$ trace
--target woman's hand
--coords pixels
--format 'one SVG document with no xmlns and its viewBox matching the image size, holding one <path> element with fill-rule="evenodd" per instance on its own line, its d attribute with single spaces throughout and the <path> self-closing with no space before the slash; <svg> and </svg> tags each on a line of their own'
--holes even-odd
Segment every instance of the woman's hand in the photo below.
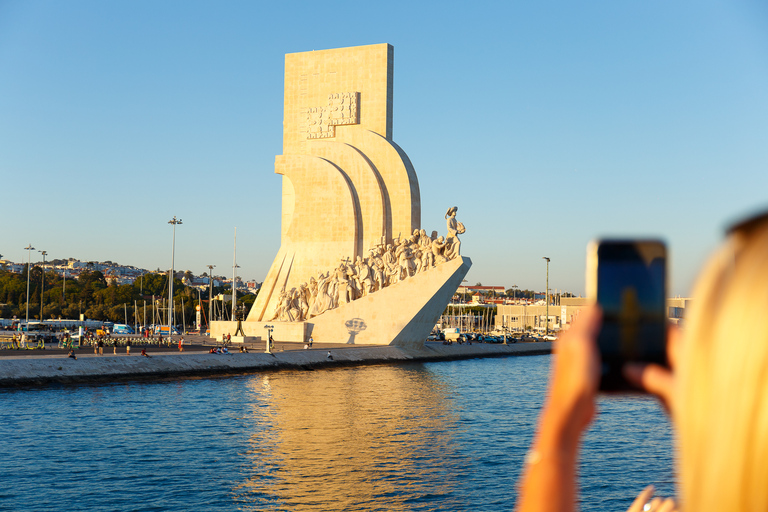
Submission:
<svg viewBox="0 0 768 512">
<path fill-rule="evenodd" d="M 566 441 L 577 442 L 582 432 L 592 420 L 595 410 L 595 399 L 600 379 L 600 361 L 596 340 L 602 321 L 602 313 L 599 308 L 593 306 L 582 311 L 577 320 L 570 329 L 562 335 L 556 343 L 554 362 L 549 395 L 545 409 L 546 416 L 543 421 L 555 422 L 561 428 Z"/>
<path fill-rule="evenodd" d="M 628 512 L 675 512 L 677 509 L 674 501 L 670 498 L 665 499 L 658 497 L 651 498 L 655 489 L 653 485 L 648 485 L 637 497 L 627 511 Z"/>
<path fill-rule="evenodd" d="M 668 332 L 667 353 L 670 369 L 654 364 L 628 363 L 623 367 L 623 374 L 630 383 L 658 397 L 666 411 L 670 415 L 674 407 L 673 393 L 674 387 L 674 372 L 680 348 L 681 338 L 679 329 L 675 326 L 670 326 Z"/>
<path fill-rule="evenodd" d="M 574 510 L 576 501 L 576 464 L 578 447 L 582 432 L 589 424 L 595 412 L 595 398 L 600 376 L 596 337 L 600 327 L 602 315 L 598 307 L 584 309 L 569 331 L 563 334 L 555 344 L 555 353 L 548 397 L 540 417 L 536 437 L 527 458 L 527 465 L 521 482 L 517 508 L 518 512 L 568 512 Z"/>
</svg>

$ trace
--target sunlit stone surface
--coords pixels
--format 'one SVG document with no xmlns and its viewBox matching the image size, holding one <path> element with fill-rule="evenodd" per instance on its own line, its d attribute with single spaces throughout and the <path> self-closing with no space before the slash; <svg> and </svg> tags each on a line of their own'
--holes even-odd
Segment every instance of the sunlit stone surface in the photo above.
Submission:
<svg viewBox="0 0 768 512">
<path fill-rule="evenodd" d="M 386 44 L 307 52 L 286 55 L 283 154 L 276 157 L 275 172 L 282 175 L 281 245 L 242 330 L 249 336 L 266 336 L 265 325 L 273 325 L 275 340 L 305 341 L 312 335 L 316 342 L 375 344 L 421 345 L 470 267 L 472 261 L 459 255 L 459 241 L 454 230 L 440 238 L 436 231 L 421 231 L 420 193 L 416 172 L 404 151 L 392 140 L 393 46 Z M 231 322 L 213 322 L 212 336 L 235 331 Z M 438 226 L 443 219 L 433 219 Z"/>
</svg>

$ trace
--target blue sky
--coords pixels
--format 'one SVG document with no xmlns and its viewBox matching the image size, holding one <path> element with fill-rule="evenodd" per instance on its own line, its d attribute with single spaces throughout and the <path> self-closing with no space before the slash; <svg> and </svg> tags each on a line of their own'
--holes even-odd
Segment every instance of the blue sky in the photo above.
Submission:
<svg viewBox="0 0 768 512">
<path fill-rule="evenodd" d="M 585 244 L 595 236 L 662 236 L 670 244 L 670 294 L 687 296 L 696 274 L 730 221 L 768 205 L 768 5 L 759 1 L 488 2 L 313 2 L 73 1 L 0 0 L 0 255 L 16 262 L 26 258 L 26 244 L 48 251 L 48 257 L 116 261 L 151 269 L 171 266 L 171 217 L 184 219 L 176 234 L 176 268 L 201 273 L 214 263 L 218 274 L 231 275 L 234 231 L 237 226 L 239 275 L 261 281 L 279 247 L 281 177 L 274 174 L 274 156 L 282 153 L 283 66 L 285 53 L 380 43 L 395 46 L 394 140 L 408 153 L 419 175 L 423 228 L 445 231 L 445 209 L 456 204 L 466 229 L 461 252 L 474 260 L 467 281 L 544 290 L 545 256 L 550 257 L 550 288 L 584 293 Z"/>
</svg>

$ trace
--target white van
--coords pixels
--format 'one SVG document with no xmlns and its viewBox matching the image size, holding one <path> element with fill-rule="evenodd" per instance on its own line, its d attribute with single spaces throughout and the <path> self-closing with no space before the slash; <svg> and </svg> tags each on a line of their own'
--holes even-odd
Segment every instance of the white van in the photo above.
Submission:
<svg viewBox="0 0 768 512">
<path fill-rule="evenodd" d="M 114 324 L 112 329 L 112 333 L 115 334 L 135 334 L 134 329 L 130 326 L 126 324 Z"/>
<path fill-rule="evenodd" d="M 458 328 L 446 328 L 444 331 L 445 340 L 452 341 L 456 341 L 459 339 L 460 335 L 460 329 Z"/>
</svg>

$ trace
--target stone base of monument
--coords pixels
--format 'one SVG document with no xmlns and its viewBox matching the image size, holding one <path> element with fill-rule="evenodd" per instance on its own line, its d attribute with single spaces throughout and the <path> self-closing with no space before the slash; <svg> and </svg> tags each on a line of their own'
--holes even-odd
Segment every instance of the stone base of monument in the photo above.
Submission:
<svg viewBox="0 0 768 512">
<path fill-rule="evenodd" d="M 371 294 L 336 308 L 303 322 L 243 322 L 243 329 L 248 339 L 252 336 L 267 339 L 267 325 L 272 327 L 272 336 L 277 341 L 307 342 L 311 335 L 315 343 L 347 343 L 351 345 L 393 345 L 418 348 L 422 346 L 472 265 L 470 258 L 459 257 Z M 238 322 L 211 322 L 211 335 L 220 340 L 222 334 L 234 332 Z"/>
<path fill-rule="evenodd" d="M 471 259 L 459 257 L 410 278 L 327 312 L 308 321 L 312 326 L 311 333 L 316 343 L 383 344 L 402 346 L 421 347 L 453 296 L 471 266 Z"/>
<path fill-rule="evenodd" d="M 307 340 L 309 336 L 308 328 L 305 322 L 262 322 L 242 321 L 242 328 L 250 344 L 250 337 L 261 338 L 257 341 L 263 341 L 267 339 L 268 333 L 266 326 L 273 326 L 272 334 L 274 339 L 278 341 L 289 341 L 302 342 Z M 222 335 L 231 334 L 237 331 L 237 321 L 215 321 L 211 323 L 211 336 L 215 339 L 221 339 Z M 235 340 L 234 335 L 231 340 Z"/>
<path fill-rule="evenodd" d="M 262 337 L 258 336 L 231 336 L 231 343 L 241 344 L 248 343 L 256 343 L 262 341 Z"/>
<path fill-rule="evenodd" d="M 303 322 L 242 322 L 243 329 L 247 336 L 259 336 L 265 339 L 267 335 L 266 326 L 273 326 L 273 336 L 276 341 L 305 342 L 312 336 L 315 343 L 343 343 L 363 345 L 393 345 L 420 348 L 471 267 L 470 258 L 459 257 L 403 281 L 341 306 Z M 212 322 L 212 335 L 219 337 L 228 330 L 234 331 L 237 322 Z"/>
</svg>

